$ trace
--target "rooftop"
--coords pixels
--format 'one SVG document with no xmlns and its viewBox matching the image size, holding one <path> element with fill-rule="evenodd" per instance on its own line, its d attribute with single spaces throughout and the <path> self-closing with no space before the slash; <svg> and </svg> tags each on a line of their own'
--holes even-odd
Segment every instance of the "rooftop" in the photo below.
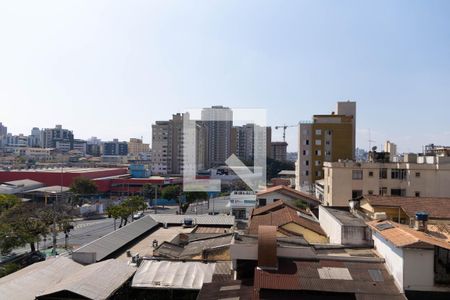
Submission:
<svg viewBox="0 0 450 300">
<path fill-rule="evenodd" d="M 185 219 L 192 219 L 195 225 L 221 225 L 234 226 L 234 216 L 224 215 L 185 215 L 163 214 L 156 214 L 151 216 L 155 221 L 162 224 L 166 223 L 167 224 L 182 225 Z"/>
<path fill-rule="evenodd" d="M 322 206 L 321 208 L 325 209 L 326 210 L 338 220 L 341 224 L 345 226 L 362 227 L 367 227 L 366 223 L 362 219 L 358 218 L 348 211 L 329 207 Z"/>
<path fill-rule="evenodd" d="M 107 257 L 118 250 L 147 232 L 155 228 L 159 225 L 151 216 L 146 216 L 131 223 L 96 240 L 75 250 L 72 256 L 75 261 L 80 260 L 84 260 L 85 255 L 94 255 L 93 259 L 96 261 L 100 261 Z"/>
<path fill-rule="evenodd" d="M 416 212 L 423 211 L 427 212 L 430 218 L 439 219 L 450 219 L 450 198 L 426 197 L 405 197 L 385 196 L 381 196 L 367 195 L 363 197 L 368 201 L 370 205 L 374 206 L 383 207 L 401 207 L 406 214 L 411 218 L 415 217 Z"/>
<path fill-rule="evenodd" d="M 38 295 L 36 299 L 47 298 L 57 299 L 59 293 L 66 293 L 68 292 L 82 298 L 91 299 L 107 299 L 127 281 L 132 277 L 136 270 L 135 268 L 117 260 L 110 259 L 102 262 L 86 266 L 75 272 L 74 272 L 56 284 L 54 285 L 49 285 L 48 289 Z"/>
<path fill-rule="evenodd" d="M 257 209 L 254 210 L 250 221 L 249 230 L 248 229 L 249 234 L 258 234 L 258 227 L 262 225 L 271 225 L 279 227 L 290 223 L 294 223 L 317 233 L 321 235 L 326 236 L 325 232 L 321 229 L 319 222 L 306 212 L 296 208 L 290 205 L 287 205 L 281 201 L 275 201 L 273 205 L 264 211 L 264 206 L 261 210 Z"/>
<path fill-rule="evenodd" d="M 418 231 L 405 225 L 396 223 L 391 221 L 372 221 L 367 223 L 375 233 L 376 232 L 396 246 L 403 248 L 423 248 L 427 249 L 432 248 L 435 246 L 450 250 L 450 241 L 449 236 L 437 231 L 430 231 L 426 232 Z"/>
<path fill-rule="evenodd" d="M 186 262 L 178 261 L 144 260 L 138 269 L 133 279 L 132 284 L 133 288 L 169 289 L 179 289 L 200 290 L 204 283 L 208 283 L 212 281 L 214 274 L 222 268 L 217 268 L 218 263 L 210 263 L 187 261 Z"/>
<path fill-rule="evenodd" d="M 78 174 L 81 173 L 100 172 L 117 170 L 124 169 L 126 170 L 126 168 L 105 168 L 101 167 L 97 168 L 87 168 L 69 167 L 65 167 L 61 168 L 59 167 L 56 167 L 52 168 L 30 169 L 15 169 L 3 172 L 18 172 L 39 173 L 74 173 Z"/>
<path fill-rule="evenodd" d="M 267 188 L 266 190 L 261 191 L 257 193 L 258 198 L 259 197 L 272 193 L 276 192 L 285 194 L 293 198 L 302 200 L 307 201 L 312 204 L 319 205 L 320 201 L 312 195 L 299 191 L 283 185 L 278 185 L 276 186 Z"/>
</svg>

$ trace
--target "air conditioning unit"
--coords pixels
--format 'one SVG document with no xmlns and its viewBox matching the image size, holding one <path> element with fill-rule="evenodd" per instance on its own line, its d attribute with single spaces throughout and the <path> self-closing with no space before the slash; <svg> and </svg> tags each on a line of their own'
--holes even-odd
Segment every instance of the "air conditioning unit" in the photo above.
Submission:
<svg viewBox="0 0 450 300">
<path fill-rule="evenodd" d="M 377 220 L 382 221 L 387 219 L 387 216 L 385 212 L 375 212 L 374 215 L 374 219 Z"/>
</svg>

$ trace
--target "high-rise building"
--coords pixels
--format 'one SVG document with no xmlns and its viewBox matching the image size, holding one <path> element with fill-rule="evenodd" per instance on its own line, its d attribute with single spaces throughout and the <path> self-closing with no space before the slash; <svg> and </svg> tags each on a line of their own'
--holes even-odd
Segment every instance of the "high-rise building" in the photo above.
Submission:
<svg viewBox="0 0 450 300">
<path fill-rule="evenodd" d="M 308 192 L 313 192 L 316 180 L 323 179 L 323 162 L 335 162 L 340 159 L 354 159 L 355 155 L 355 137 L 356 115 L 356 102 L 338 102 L 336 111 L 328 115 L 314 115 L 312 122 L 301 122 L 299 125 L 299 148 L 298 158 L 296 164 L 296 189 Z"/>
<path fill-rule="evenodd" d="M 393 161 L 397 155 L 397 146 L 396 144 L 389 141 L 386 141 L 384 145 L 384 152 L 386 152 L 390 154 L 390 161 Z"/>
<path fill-rule="evenodd" d="M 60 145 L 65 144 L 69 144 L 69 150 L 73 150 L 73 145 L 74 137 L 73 132 L 67 129 L 63 129 L 61 125 L 56 125 L 55 128 L 48 128 L 43 130 L 42 135 L 42 147 L 45 148 L 57 148 L 57 142 L 61 143 L 60 144 Z"/>
<path fill-rule="evenodd" d="M 28 137 L 28 146 L 31 147 L 41 147 L 41 139 L 42 133 L 40 129 L 36 127 L 33 127 L 31 131 L 31 133 Z"/>
<path fill-rule="evenodd" d="M 128 143 L 124 141 L 119 143 L 118 139 L 113 139 L 113 141 L 103 143 L 103 148 L 102 155 L 105 156 L 127 156 L 128 154 Z"/>
<path fill-rule="evenodd" d="M 204 108 L 201 113 L 201 118 L 207 132 L 207 147 L 206 166 L 207 168 L 221 166 L 225 164 L 225 162 L 231 154 L 231 131 L 233 123 L 233 113 L 230 108 L 222 106 L 213 106 L 210 108 Z"/>
<path fill-rule="evenodd" d="M 6 146 L 7 142 L 6 140 L 7 136 L 7 127 L 5 126 L 0 122 L 0 149 L 4 148 Z"/>
<path fill-rule="evenodd" d="M 188 118 L 186 121 L 189 121 L 189 115 L 188 113 L 180 114 L 173 114 L 171 121 L 156 121 L 154 125 L 152 125 L 152 154 L 151 158 L 152 164 L 152 172 L 156 174 L 179 174 L 183 173 L 184 163 L 184 150 L 185 146 L 184 141 L 184 132 L 183 130 L 184 118 Z M 204 168 L 206 151 L 206 130 L 201 122 L 195 122 L 195 138 L 193 142 L 195 148 L 196 162 L 195 168 L 198 170 Z"/>
<path fill-rule="evenodd" d="M 271 158 L 278 161 L 283 161 L 283 162 L 287 160 L 287 149 L 288 143 L 284 142 L 271 142 L 271 153 L 270 158 Z"/>
<path fill-rule="evenodd" d="M 248 124 L 241 126 L 232 126 L 231 137 L 232 142 L 231 147 L 231 152 L 237 156 L 240 160 L 245 161 L 249 161 L 253 160 L 255 149 L 255 137 L 262 141 L 265 141 L 266 148 L 265 151 L 265 155 L 268 156 L 271 151 L 269 150 L 271 145 L 271 127 L 262 127 L 258 125 L 254 124 Z M 263 151 L 263 149 L 256 148 L 256 151 Z M 258 137 L 258 133 L 260 136 Z"/>
<path fill-rule="evenodd" d="M 130 139 L 128 143 L 128 153 L 133 155 L 137 155 L 143 153 L 147 153 L 150 151 L 149 144 L 145 143 L 144 144 L 142 139 L 134 138 L 130 138 Z"/>
</svg>

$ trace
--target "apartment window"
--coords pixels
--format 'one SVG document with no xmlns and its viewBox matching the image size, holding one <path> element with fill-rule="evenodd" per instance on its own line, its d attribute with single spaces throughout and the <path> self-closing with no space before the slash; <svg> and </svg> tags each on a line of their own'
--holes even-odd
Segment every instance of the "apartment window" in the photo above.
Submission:
<svg viewBox="0 0 450 300">
<path fill-rule="evenodd" d="M 320 171 L 316 171 L 316 177 L 321 177 L 322 176 L 322 172 Z"/>
<path fill-rule="evenodd" d="M 321 156 L 321 150 L 315 150 L 315 155 L 317 156 Z"/>
<path fill-rule="evenodd" d="M 373 177 L 374 175 L 373 171 L 369 171 L 369 177 Z"/>
<path fill-rule="evenodd" d="M 415 175 L 415 177 L 419 178 L 421 175 L 421 173 L 420 172 L 416 172 Z"/>
<path fill-rule="evenodd" d="M 307 140 L 309 139 L 305 140 L 305 145 L 309 145 L 309 140 Z"/>
<path fill-rule="evenodd" d="M 352 199 L 354 199 L 362 196 L 363 193 L 362 190 L 352 190 Z"/>
<path fill-rule="evenodd" d="M 415 197 L 420 197 L 420 192 L 416 191 L 415 193 Z"/>
<path fill-rule="evenodd" d="M 329 129 L 327 133 L 329 133 L 327 134 L 331 136 L 332 135 L 332 131 L 330 130 Z"/>
<path fill-rule="evenodd" d="M 382 196 L 387 195 L 387 187 L 380 187 L 379 191 L 379 195 Z"/>
<path fill-rule="evenodd" d="M 353 170 L 352 173 L 352 179 L 355 180 L 362 180 L 363 178 L 363 174 L 362 170 Z"/>
<path fill-rule="evenodd" d="M 402 196 L 402 197 L 406 196 L 406 190 L 404 189 L 391 189 L 391 196 Z"/>
<path fill-rule="evenodd" d="M 315 145 L 319 146 L 323 143 L 320 142 L 323 142 L 319 139 L 316 139 L 315 141 Z"/>
<path fill-rule="evenodd" d="M 391 178 L 394 179 L 399 179 L 401 180 L 406 179 L 406 169 L 392 169 L 391 172 Z"/>
<path fill-rule="evenodd" d="M 321 164 L 321 162 L 322 161 L 319 160 L 315 161 L 315 165 L 318 166 L 322 165 Z"/>
<path fill-rule="evenodd" d="M 309 176 L 309 171 L 307 170 L 304 172 L 305 176 Z"/>
<path fill-rule="evenodd" d="M 305 162 L 305 166 L 309 166 L 309 160 L 306 160 Z"/>
<path fill-rule="evenodd" d="M 330 145 L 330 141 L 327 140 L 325 143 L 326 145 Z"/>
<path fill-rule="evenodd" d="M 306 150 L 303 150 L 303 154 L 305 157 L 306 154 Z"/>
<path fill-rule="evenodd" d="M 316 129 L 315 132 L 316 135 L 321 135 L 322 133 L 321 129 Z"/>
<path fill-rule="evenodd" d="M 330 187 L 331 186 L 327 185 L 327 192 L 329 195 L 330 191 Z"/>
<path fill-rule="evenodd" d="M 373 195 L 373 190 L 369 190 L 368 193 L 369 195 Z"/>
<path fill-rule="evenodd" d="M 382 179 L 387 179 L 387 169 L 385 168 L 381 168 L 379 172 L 379 178 Z"/>
</svg>

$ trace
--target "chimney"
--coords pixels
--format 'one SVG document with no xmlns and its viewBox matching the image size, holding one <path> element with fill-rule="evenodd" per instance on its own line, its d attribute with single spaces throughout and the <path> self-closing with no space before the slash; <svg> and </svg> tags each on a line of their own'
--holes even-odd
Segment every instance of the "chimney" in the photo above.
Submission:
<svg viewBox="0 0 450 300">
<path fill-rule="evenodd" d="M 427 232 L 428 217 L 428 213 L 426 212 L 416 212 L 415 218 L 415 222 L 414 229 L 418 231 Z"/>
<path fill-rule="evenodd" d="M 278 270 L 277 245 L 277 226 L 259 226 L 258 231 L 258 267 L 262 269 L 271 270 Z"/>
</svg>

